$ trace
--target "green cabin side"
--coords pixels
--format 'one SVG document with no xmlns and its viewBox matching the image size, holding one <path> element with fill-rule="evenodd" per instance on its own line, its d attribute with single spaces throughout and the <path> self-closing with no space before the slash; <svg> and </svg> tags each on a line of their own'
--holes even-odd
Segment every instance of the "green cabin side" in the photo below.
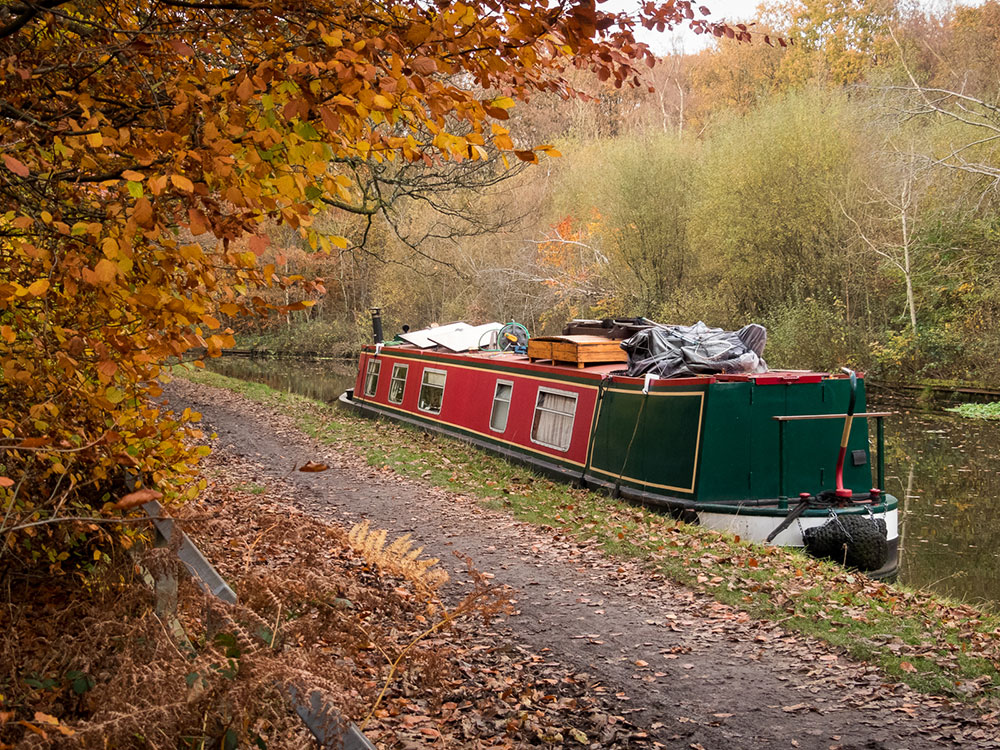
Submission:
<svg viewBox="0 0 1000 750">
<path fill-rule="evenodd" d="M 652 388 L 647 396 L 643 394 L 641 385 L 614 385 L 604 391 L 599 404 L 588 471 L 602 480 L 662 495 L 694 499 L 700 472 L 699 457 L 704 429 L 703 423 L 708 396 L 708 386 L 702 385 Z"/>
<path fill-rule="evenodd" d="M 813 414 L 841 414 L 847 411 L 851 386 L 847 379 L 827 379 L 814 383 L 790 382 L 760 385 L 752 381 L 722 382 L 681 387 L 656 387 L 644 396 L 639 385 L 610 387 L 603 397 L 597 414 L 589 465 L 590 472 L 604 480 L 657 494 L 705 502 L 726 502 L 774 499 L 779 496 L 779 422 L 772 417 Z M 843 421 L 838 419 L 786 421 L 783 450 L 785 495 L 794 499 L 802 492 L 814 494 L 833 488 Z M 867 419 L 854 419 L 844 469 L 844 485 L 858 492 L 866 492 L 873 486 Z M 855 412 L 865 412 L 864 382 L 859 380 Z"/>
</svg>

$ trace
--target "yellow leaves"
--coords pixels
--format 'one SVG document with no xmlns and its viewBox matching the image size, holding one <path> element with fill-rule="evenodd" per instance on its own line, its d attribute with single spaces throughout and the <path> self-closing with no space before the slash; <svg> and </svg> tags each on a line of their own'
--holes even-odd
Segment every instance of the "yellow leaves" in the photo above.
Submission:
<svg viewBox="0 0 1000 750">
<path fill-rule="evenodd" d="M 275 182 L 275 186 L 280 194 L 283 196 L 294 200 L 297 196 L 296 182 L 294 176 L 286 174 L 278 178 Z"/>
<path fill-rule="evenodd" d="M 6 404 L 12 420 L 29 425 L 45 420 L 60 440 L 71 433 L 87 442 L 99 439 L 109 424 L 124 415 L 129 427 L 85 456 L 75 453 L 71 470 L 90 480 L 119 472 L 119 456 L 129 454 L 145 476 L 172 481 L 175 459 L 194 455 L 177 440 L 160 439 L 162 417 L 140 416 L 131 400 L 148 394 L 161 360 L 201 344 L 190 326 L 200 326 L 212 353 L 233 342 L 220 320 L 252 313 L 254 285 L 285 283 L 277 274 L 263 279 L 257 256 L 270 257 L 266 238 L 245 236 L 272 221 L 299 229 L 312 247 L 347 249 L 347 221 L 326 222 L 307 213 L 326 194 L 359 205 L 360 191 L 342 172 L 344 159 L 397 159 L 428 162 L 486 158 L 488 145 L 514 152 L 509 132 L 489 134 L 483 120 L 504 118 L 524 88 L 555 82 L 546 69 L 561 53 L 546 39 L 535 70 L 517 69 L 534 42 L 528 35 L 551 31 L 554 40 L 581 39 L 518 6 L 502 29 L 481 22 L 479 5 L 463 0 L 430 13 L 420 4 L 386 10 L 393 18 L 391 27 L 362 12 L 333 30 L 302 3 L 286 6 L 295 41 L 266 23 L 246 25 L 222 40 L 206 14 L 186 13 L 184 31 L 171 22 L 177 15 L 155 3 L 141 19 L 127 3 L 116 5 L 96 23 L 117 29 L 130 54 L 116 57 L 103 36 L 78 36 L 71 29 L 93 26 L 96 6 L 77 4 L 53 22 L 58 45 L 22 50 L 32 63 L 49 55 L 47 79 L 15 78 L 11 96 L 27 111 L 41 103 L 52 113 L 53 128 L 10 129 L 0 156 L 0 182 L 21 183 L 30 202 L 1 209 L 9 246 L 6 258 L 22 266 L 0 280 L 0 342 L 14 351 L 15 363 L 1 362 L 3 382 L 25 384 L 24 392 L 41 404 L 68 387 L 77 395 L 57 418 L 21 419 L 30 405 Z M 497 98 L 482 92 L 478 85 L 491 76 L 511 82 Z M 52 487 L 31 486 L 32 497 L 48 498 Z M 133 428 L 140 424 L 158 439 L 136 438 Z M 147 21 L 160 31 L 149 39 L 141 31 Z M 320 283 L 302 284 L 311 296 Z M 427 147 L 433 137 L 440 154 Z M 524 35 L 511 36 L 517 23 Z"/>
<path fill-rule="evenodd" d="M 406 41 L 415 46 L 423 44 L 430 37 L 432 30 L 430 25 L 422 23 L 412 23 L 407 29 L 405 35 Z"/>
<path fill-rule="evenodd" d="M 48 727 L 57 731 L 65 736 L 73 736 L 75 731 L 61 724 L 56 717 L 37 711 L 34 714 L 33 720 L 39 724 Z M 18 722 L 47 739 L 45 732 L 25 721 Z"/>
<path fill-rule="evenodd" d="M 94 269 L 94 273 L 96 282 L 102 285 L 109 285 L 114 282 L 118 274 L 118 267 L 111 261 L 106 258 L 102 258 L 97 264 Z"/>
<path fill-rule="evenodd" d="M 189 194 L 194 191 L 194 185 L 191 180 L 184 176 L 179 174 L 170 174 L 170 182 L 178 189 Z"/>
<path fill-rule="evenodd" d="M 189 261 L 198 261 L 204 258 L 204 251 L 200 245 L 196 244 L 189 244 L 179 247 L 178 251 L 182 258 Z"/>
</svg>

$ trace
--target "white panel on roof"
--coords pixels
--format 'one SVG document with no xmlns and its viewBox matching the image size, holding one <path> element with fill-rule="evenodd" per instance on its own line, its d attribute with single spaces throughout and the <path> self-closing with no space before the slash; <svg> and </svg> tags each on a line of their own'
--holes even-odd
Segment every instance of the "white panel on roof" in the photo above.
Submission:
<svg viewBox="0 0 1000 750">
<path fill-rule="evenodd" d="M 433 329 L 428 333 L 428 338 L 454 352 L 462 352 L 489 346 L 491 337 L 489 333 L 500 330 L 504 325 L 500 323 L 495 322 L 476 326 L 470 326 L 463 324 L 444 332 L 441 327 Z"/>
<path fill-rule="evenodd" d="M 468 324 L 461 322 L 458 322 L 409 332 L 399 335 L 399 338 L 410 343 L 419 348 L 428 348 L 436 345 L 436 342 L 431 339 L 428 335 L 441 332 L 445 332 L 456 327 L 468 327 Z"/>
<path fill-rule="evenodd" d="M 491 339 L 490 333 L 501 329 L 504 325 L 496 322 L 475 326 L 462 322 L 448 324 L 410 332 L 398 336 L 403 340 L 420 348 L 428 348 L 436 345 L 440 345 L 454 352 L 462 352 L 479 348 L 481 341 L 483 347 L 488 347 Z"/>
</svg>

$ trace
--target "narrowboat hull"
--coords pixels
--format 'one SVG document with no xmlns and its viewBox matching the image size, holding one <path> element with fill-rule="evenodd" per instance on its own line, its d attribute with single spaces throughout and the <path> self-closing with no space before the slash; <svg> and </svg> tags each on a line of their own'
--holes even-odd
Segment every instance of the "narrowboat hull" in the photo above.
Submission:
<svg viewBox="0 0 1000 750">
<path fill-rule="evenodd" d="M 455 437 L 548 474 L 607 491 L 642 504 L 666 509 L 680 517 L 754 541 L 764 542 L 783 522 L 802 494 L 818 497 L 832 486 L 843 420 L 827 419 L 780 424 L 776 417 L 806 414 L 832 417 L 845 408 L 849 385 L 845 379 L 820 373 L 768 373 L 764 376 L 706 376 L 665 380 L 630 378 L 614 373 L 613 366 L 574 368 L 529 361 L 527 357 L 505 354 L 450 353 L 380 345 L 363 350 L 356 384 L 340 401 L 371 416 L 383 416 Z M 898 510 L 893 496 L 875 492 L 867 502 L 848 502 L 837 507 L 808 507 L 772 540 L 776 544 L 802 547 L 804 530 L 825 525 L 833 516 L 858 515 L 884 520 L 890 555 L 881 569 L 867 574 L 877 577 L 892 577 L 898 564 Z M 850 432 L 843 484 L 868 491 L 873 481 L 866 421 L 858 418 Z"/>
</svg>

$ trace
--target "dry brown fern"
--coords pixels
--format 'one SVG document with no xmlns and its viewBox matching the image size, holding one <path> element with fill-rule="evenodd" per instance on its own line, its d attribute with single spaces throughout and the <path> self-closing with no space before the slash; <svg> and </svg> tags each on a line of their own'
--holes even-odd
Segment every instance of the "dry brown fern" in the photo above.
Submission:
<svg viewBox="0 0 1000 750">
<path fill-rule="evenodd" d="M 410 581 L 423 593 L 429 596 L 434 594 L 448 579 L 448 573 L 437 566 L 439 558 L 420 558 L 424 547 L 414 547 L 410 534 L 402 535 L 386 546 L 387 531 L 383 529 L 371 529 L 369 521 L 366 520 L 352 528 L 348 535 L 348 539 L 351 545 L 369 564 Z"/>
</svg>

